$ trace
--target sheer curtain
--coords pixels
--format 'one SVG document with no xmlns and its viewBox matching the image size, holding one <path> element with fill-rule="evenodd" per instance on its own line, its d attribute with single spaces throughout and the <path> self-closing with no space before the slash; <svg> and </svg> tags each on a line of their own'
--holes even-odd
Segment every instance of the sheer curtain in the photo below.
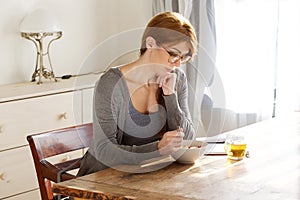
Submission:
<svg viewBox="0 0 300 200">
<path fill-rule="evenodd" d="M 299 57 L 300 47 L 300 2 L 297 0 L 277 0 L 271 1 L 249 0 L 238 1 L 234 0 L 229 0 L 225 1 L 215 1 L 216 15 L 217 39 L 218 49 L 216 63 L 219 72 L 223 83 L 226 97 L 226 107 L 233 110 L 238 113 L 237 118 L 239 126 L 253 122 L 269 118 L 272 116 L 283 116 L 294 111 L 300 111 L 300 61 Z"/>
<path fill-rule="evenodd" d="M 300 47 L 300 0 L 279 0 L 279 27 L 277 63 L 276 84 L 277 93 L 276 104 L 276 112 L 275 112 L 277 116 L 284 116 L 288 113 L 295 111 L 300 111 L 300 61 L 299 57 Z"/>
<path fill-rule="evenodd" d="M 296 77 L 293 63 L 289 63 L 289 71 L 285 71 L 286 58 L 293 58 L 291 62 L 296 61 L 296 51 L 286 53 L 296 38 L 290 39 L 288 46 L 282 36 L 291 32 L 291 22 L 289 31 L 285 31 L 289 18 L 280 18 L 280 11 L 285 10 L 286 16 L 289 11 L 287 4 L 291 6 L 291 1 L 296 5 L 297 0 L 276 0 L 272 1 L 250 0 L 233 0 L 219 1 L 201 0 L 197 1 L 187 0 L 153 0 L 153 6 L 154 14 L 163 11 L 175 11 L 179 12 L 189 19 L 195 28 L 199 39 L 199 53 L 192 64 L 185 66 L 186 72 L 190 86 L 190 98 L 189 102 L 194 122 L 200 124 L 200 134 L 212 135 L 250 124 L 262 120 L 271 118 L 279 109 L 291 95 L 285 92 L 287 87 L 293 85 L 291 81 L 281 81 L 286 77 Z M 300 95 L 292 93 L 299 110 L 299 101 Z M 294 7 L 293 15 L 299 19 L 299 14 Z M 274 92 L 277 88 L 277 100 Z M 293 36 L 299 33 L 299 29 Z M 298 86 L 295 90 L 300 91 Z M 300 41 L 296 39 L 297 45 Z M 298 82 L 293 78 L 294 83 Z M 295 48 L 300 49 L 300 45 Z"/>
<path fill-rule="evenodd" d="M 241 1 L 231 0 L 215 2 L 216 10 L 217 41 L 218 47 L 216 64 L 222 80 L 224 87 L 226 99 L 226 108 L 230 109 L 239 114 L 237 119 L 239 122 L 239 126 L 260 120 L 266 119 L 272 117 L 274 99 L 275 77 L 278 29 L 278 1 L 245 0 Z"/>
</svg>

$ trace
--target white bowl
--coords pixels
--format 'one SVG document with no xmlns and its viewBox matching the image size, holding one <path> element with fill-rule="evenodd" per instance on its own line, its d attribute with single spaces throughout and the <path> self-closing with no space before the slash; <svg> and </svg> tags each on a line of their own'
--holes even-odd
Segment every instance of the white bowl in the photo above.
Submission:
<svg viewBox="0 0 300 200">
<path fill-rule="evenodd" d="M 207 145 L 207 143 L 205 142 L 193 140 L 184 140 L 183 143 L 182 147 L 179 150 L 172 154 L 172 156 L 177 162 L 182 163 L 190 164 L 193 163 L 203 155 L 206 147 Z"/>
</svg>

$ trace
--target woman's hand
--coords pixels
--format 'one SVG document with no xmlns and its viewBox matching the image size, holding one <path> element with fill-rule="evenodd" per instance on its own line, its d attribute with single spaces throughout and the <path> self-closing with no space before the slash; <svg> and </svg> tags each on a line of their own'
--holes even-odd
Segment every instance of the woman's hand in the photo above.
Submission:
<svg viewBox="0 0 300 200">
<path fill-rule="evenodd" d="M 162 75 L 158 74 L 157 77 L 156 82 L 158 85 L 158 86 L 162 88 L 164 95 L 170 95 L 174 93 L 175 93 L 175 86 L 177 75 L 176 73 L 168 72 Z"/>
<path fill-rule="evenodd" d="M 174 152 L 178 150 L 182 145 L 182 143 L 184 135 L 182 128 L 180 128 L 178 129 L 173 131 L 169 131 L 164 134 L 161 140 L 158 144 L 158 150 L 161 155 L 169 155 Z"/>
</svg>

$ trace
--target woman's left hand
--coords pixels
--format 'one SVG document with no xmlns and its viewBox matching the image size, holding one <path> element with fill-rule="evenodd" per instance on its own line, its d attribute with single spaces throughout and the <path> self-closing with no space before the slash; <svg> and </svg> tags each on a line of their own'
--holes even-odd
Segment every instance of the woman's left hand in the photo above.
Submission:
<svg viewBox="0 0 300 200">
<path fill-rule="evenodd" d="M 176 73 L 168 72 L 167 73 L 160 75 L 159 73 L 157 76 L 156 82 L 158 85 L 158 86 L 162 88 L 164 95 L 170 95 L 174 93 L 175 93 L 175 85 L 177 77 L 177 75 Z"/>
</svg>

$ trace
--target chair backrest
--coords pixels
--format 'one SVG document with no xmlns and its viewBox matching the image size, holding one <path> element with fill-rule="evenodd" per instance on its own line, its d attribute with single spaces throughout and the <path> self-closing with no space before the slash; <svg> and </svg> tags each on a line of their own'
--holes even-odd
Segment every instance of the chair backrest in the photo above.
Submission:
<svg viewBox="0 0 300 200">
<path fill-rule="evenodd" d="M 40 189 L 41 196 L 43 200 L 49 200 L 53 198 L 51 188 L 49 192 L 49 181 L 57 182 L 71 179 L 75 178 L 75 176 L 66 172 L 62 173 L 58 179 L 58 174 L 67 168 L 71 170 L 79 168 L 80 164 L 81 158 L 77 158 L 72 160 L 62 161 L 59 163 L 53 164 L 46 160 L 46 158 L 65 153 L 89 147 L 92 141 L 93 135 L 92 123 L 80 125 L 47 132 L 26 136 L 29 143 L 34 162 L 39 185 Z"/>
</svg>

